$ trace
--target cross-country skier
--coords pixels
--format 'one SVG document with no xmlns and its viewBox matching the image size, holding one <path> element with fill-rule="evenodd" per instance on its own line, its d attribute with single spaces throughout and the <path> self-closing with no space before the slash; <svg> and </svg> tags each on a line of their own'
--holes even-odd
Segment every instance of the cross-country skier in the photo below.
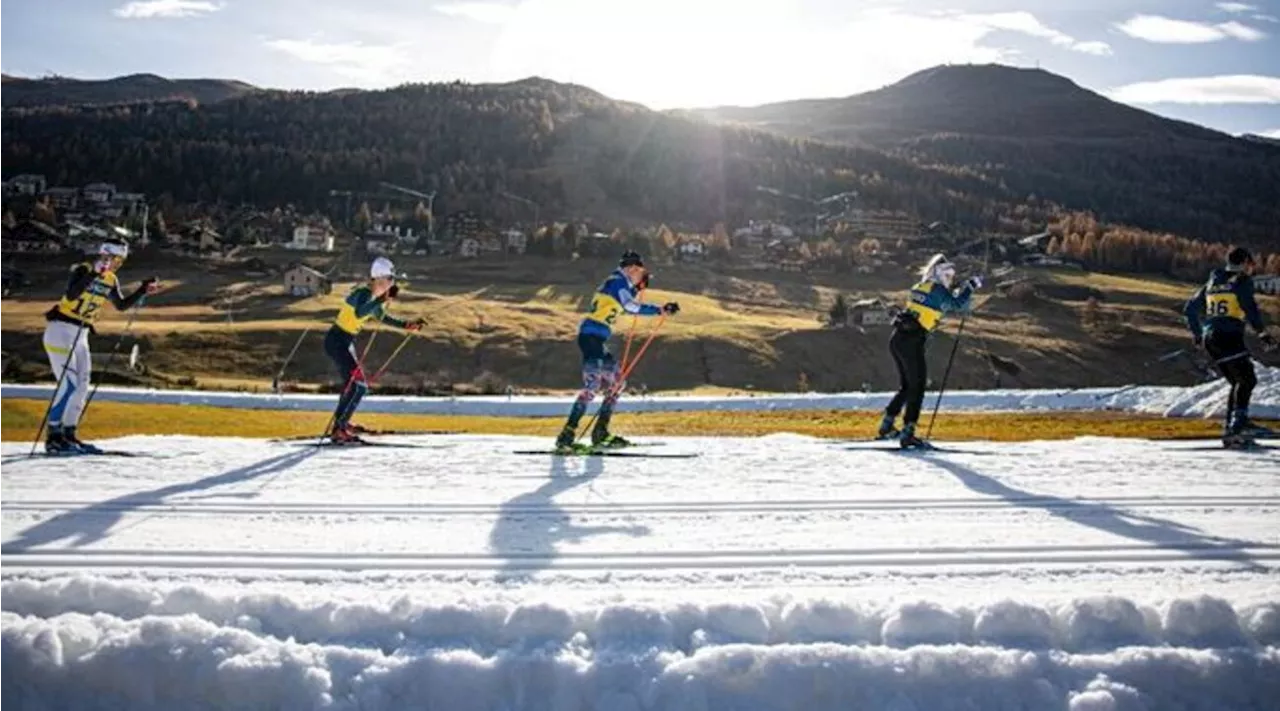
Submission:
<svg viewBox="0 0 1280 711">
<path fill-rule="evenodd" d="M 390 315 L 385 308 L 398 294 L 394 264 L 384 257 L 378 257 L 371 265 L 369 282 L 354 287 L 344 301 L 324 341 L 325 352 L 336 365 L 343 387 L 333 418 L 330 440 L 335 444 L 359 443 L 359 439 L 350 420 L 369 388 L 367 377 L 356 351 L 355 340 L 365 323 L 372 319 L 413 332 L 420 331 L 426 320 L 419 318 L 407 321 Z"/>
<path fill-rule="evenodd" d="M 978 276 L 970 277 L 961 289 L 951 289 L 956 270 L 943 254 L 936 254 L 920 272 L 920 282 L 911 287 L 905 310 L 896 317 L 889 347 L 900 378 L 900 388 L 885 410 L 877 436 L 882 439 L 899 438 L 901 448 L 923 447 L 926 443 L 917 437 L 915 431 L 922 405 L 927 381 L 926 347 L 929 334 L 936 329 L 945 313 L 963 311 L 968 308 L 973 292 L 981 287 L 982 279 Z M 895 427 L 895 420 L 905 405 L 906 409 L 900 433 Z"/>
<path fill-rule="evenodd" d="M 1207 280 L 1186 303 L 1184 314 L 1195 344 L 1204 347 L 1212 359 L 1214 365 L 1230 384 L 1227 412 L 1223 438 L 1224 444 L 1244 443 L 1256 436 L 1272 434 L 1270 430 L 1257 426 L 1249 420 L 1248 411 L 1252 391 L 1257 382 L 1251 356 L 1244 340 L 1246 323 L 1254 328 L 1263 344 L 1269 349 L 1275 348 L 1276 341 L 1267 331 L 1255 299 L 1251 274 L 1254 264 L 1251 253 L 1243 247 L 1236 247 L 1229 252 L 1226 266 L 1212 271 Z"/>
<path fill-rule="evenodd" d="M 48 427 L 45 448 L 50 454 L 89 454 L 102 453 L 98 447 L 78 440 L 77 427 L 89 392 L 92 363 L 88 335 L 95 332 L 94 323 L 108 301 L 120 312 L 129 309 L 145 295 L 159 291 L 159 280 L 153 277 L 144 280 L 136 290 L 127 297 L 121 293 L 117 272 L 128 256 L 128 245 L 122 242 L 111 241 L 101 244 L 95 261 L 77 264 L 71 268 L 70 278 L 59 302 L 46 313 L 47 324 L 43 337 L 43 345 L 51 365 L 54 377 L 60 380 L 55 392 L 48 416 Z"/>
<path fill-rule="evenodd" d="M 618 268 L 607 277 L 596 291 L 587 316 L 581 321 L 577 340 L 582 356 L 583 387 L 574 402 L 566 424 L 556 440 L 556 449 L 565 450 L 574 445 L 580 420 L 598 391 L 604 395 L 591 435 L 593 447 L 619 447 L 629 445 L 628 441 L 609 432 L 609 424 L 615 404 L 625 384 L 619 381 L 620 365 L 606 346 L 618 319 L 625 313 L 640 316 L 654 316 L 665 313 L 673 315 L 679 312 L 679 303 L 669 301 L 661 306 L 639 302 L 636 291 L 647 284 L 648 276 L 642 257 L 635 251 L 626 251 L 621 257 Z"/>
</svg>

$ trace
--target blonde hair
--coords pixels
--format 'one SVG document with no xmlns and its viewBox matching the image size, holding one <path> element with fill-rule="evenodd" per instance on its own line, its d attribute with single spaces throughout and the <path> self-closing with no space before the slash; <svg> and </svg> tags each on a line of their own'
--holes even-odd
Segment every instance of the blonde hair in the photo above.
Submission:
<svg viewBox="0 0 1280 711">
<path fill-rule="evenodd" d="M 938 271 L 944 266 L 949 266 L 954 273 L 954 267 L 944 254 L 938 253 L 932 257 L 924 268 L 920 271 L 920 279 L 923 281 L 937 281 Z"/>
</svg>

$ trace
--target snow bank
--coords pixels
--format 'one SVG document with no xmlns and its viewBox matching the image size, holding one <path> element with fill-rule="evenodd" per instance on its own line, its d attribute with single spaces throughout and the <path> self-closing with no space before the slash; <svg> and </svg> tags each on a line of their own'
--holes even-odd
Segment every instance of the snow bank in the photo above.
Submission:
<svg viewBox="0 0 1280 711">
<path fill-rule="evenodd" d="M 948 391 L 942 403 L 946 411 L 1019 411 L 1028 410 L 1073 411 L 1116 410 L 1185 417 L 1218 417 L 1224 413 L 1227 389 L 1224 381 L 1218 380 L 1195 387 L 1128 386 L 1121 388 L 1094 388 L 1059 390 Z M 652 396 L 623 398 L 618 411 L 637 412 L 678 411 L 763 411 L 820 409 L 881 410 L 892 394 L 888 393 L 787 394 L 708 396 Z M 536 396 L 452 397 L 369 396 L 361 406 L 364 412 L 502 416 L 563 416 L 568 400 L 564 397 Z M 104 386 L 97 391 L 100 399 L 121 402 L 177 404 L 251 409 L 329 411 L 333 405 L 333 395 L 252 393 L 138 389 Z M 1258 417 L 1280 418 L 1280 370 L 1258 364 L 1259 384 L 1254 393 L 1252 413 Z M 8 385 L 0 386 L 0 398 L 49 399 L 52 384 Z"/>
<path fill-rule="evenodd" d="M 1068 709 L 1074 711 L 1149 709 L 1272 709 L 1280 693 L 1279 602 L 1236 609 L 1227 601 L 1210 597 L 1178 598 L 1153 606 L 1117 597 L 1087 598 L 1044 607 L 1005 599 L 973 608 L 918 600 L 879 606 L 855 600 L 780 598 L 765 602 L 612 601 L 571 606 L 539 601 L 474 600 L 440 603 L 406 595 L 378 600 L 331 600 L 318 588 L 310 597 L 238 587 L 203 589 L 196 583 L 159 583 L 82 576 L 4 580 L 0 606 L 3 701 L 25 709 L 403 709 L 788 709 Z"/>
</svg>

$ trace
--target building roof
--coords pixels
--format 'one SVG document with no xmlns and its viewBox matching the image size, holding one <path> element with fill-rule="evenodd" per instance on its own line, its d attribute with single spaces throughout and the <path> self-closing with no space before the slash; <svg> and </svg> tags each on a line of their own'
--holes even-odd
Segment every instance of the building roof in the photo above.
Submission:
<svg viewBox="0 0 1280 711">
<path fill-rule="evenodd" d="M 318 270 L 304 264 L 295 264 L 287 269 L 286 273 L 298 270 L 311 275 L 319 277 L 323 279 L 328 279 L 328 276 Z"/>
</svg>

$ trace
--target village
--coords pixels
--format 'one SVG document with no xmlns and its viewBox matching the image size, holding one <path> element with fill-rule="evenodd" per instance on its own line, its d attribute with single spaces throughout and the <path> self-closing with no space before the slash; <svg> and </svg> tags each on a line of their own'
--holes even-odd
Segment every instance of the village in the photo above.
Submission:
<svg viewBox="0 0 1280 711">
<path fill-rule="evenodd" d="M 287 295 L 304 298 L 332 291 L 334 278 L 315 266 L 315 258 L 337 253 L 367 258 L 404 255 L 452 260 L 509 260 L 523 257 L 608 258 L 623 249 L 639 249 L 660 262 L 710 262 L 720 270 L 812 274 L 872 274 L 890 264 L 898 268 L 925 259 L 934 251 L 946 251 L 959 261 L 990 262 L 995 287 L 1003 293 L 1028 279 L 1026 269 L 1081 269 L 1078 263 L 1046 252 L 1053 235 L 1048 230 L 1029 235 L 992 235 L 956 230 L 941 222 L 924 223 L 902 213 L 863 209 L 843 194 L 839 209 L 828 213 L 791 215 L 792 219 L 759 219 L 731 228 L 719 222 L 708 232 L 657 225 L 643 230 L 599 227 L 586 220 L 496 225 L 475 212 L 462 210 L 437 218 L 432 211 L 433 195 L 391 185 L 376 211 L 365 200 L 352 215 L 351 191 L 332 191 L 347 204 L 341 225 L 319 212 L 304 213 L 292 207 L 169 210 L 188 218 L 168 223 L 143 193 L 120 190 L 114 183 L 96 182 L 79 187 L 49 186 L 44 175 L 23 174 L 3 183 L 4 219 L 0 248 L 5 255 L 4 296 L 23 287 L 22 260 L 50 255 L 87 253 L 107 239 L 124 240 L 135 250 L 151 250 L 205 260 L 245 263 L 247 275 L 275 275 Z M 889 326 L 896 311 L 896 301 L 880 293 L 852 293 L 833 306 L 826 325 L 864 329 Z M 1280 294 L 1280 276 L 1260 275 L 1255 285 L 1261 293 Z"/>
</svg>

